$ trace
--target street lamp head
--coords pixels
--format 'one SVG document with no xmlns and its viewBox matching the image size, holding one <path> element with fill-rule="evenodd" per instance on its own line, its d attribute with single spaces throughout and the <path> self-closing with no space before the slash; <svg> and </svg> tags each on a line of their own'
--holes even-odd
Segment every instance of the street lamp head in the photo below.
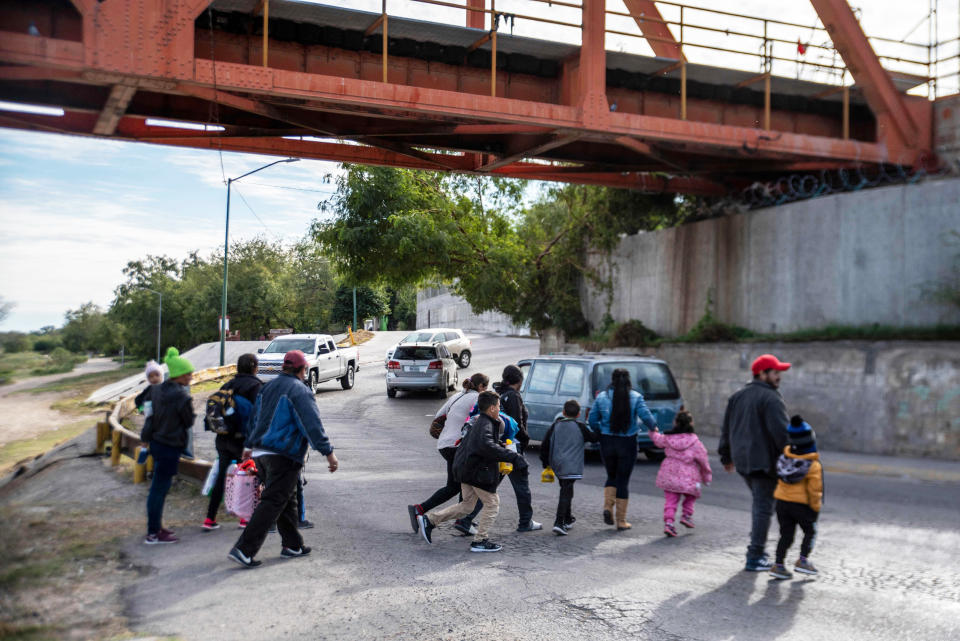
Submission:
<svg viewBox="0 0 960 641">
<path fill-rule="evenodd" d="M 301 160 L 300 158 L 296 158 L 292 157 L 284 160 L 282 161 L 288 163 L 294 162 L 297 162 Z"/>
</svg>

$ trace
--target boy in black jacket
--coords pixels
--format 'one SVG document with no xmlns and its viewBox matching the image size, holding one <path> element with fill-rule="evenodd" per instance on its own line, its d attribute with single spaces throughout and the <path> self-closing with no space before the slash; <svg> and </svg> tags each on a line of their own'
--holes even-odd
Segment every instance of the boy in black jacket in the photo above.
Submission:
<svg viewBox="0 0 960 641">
<path fill-rule="evenodd" d="M 476 520 L 477 532 L 471 545 L 471 552 L 496 552 L 502 549 L 501 545 L 489 541 L 488 533 L 499 512 L 499 499 L 497 488 L 500 481 L 499 462 L 513 463 L 514 469 L 527 467 L 526 460 L 517 453 L 507 449 L 500 444 L 501 429 L 499 395 L 492 391 L 484 391 L 477 398 L 479 412 L 457 448 L 453 464 L 454 475 L 461 484 L 462 499 L 460 503 L 443 509 L 435 509 L 418 517 L 421 534 L 428 543 L 432 543 L 431 531 L 439 524 L 447 520 L 462 517 L 470 513 L 478 499 L 482 502 L 483 507 Z"/>
<path fill-rule="evenodd" d="M 559 481 L 560 491 L 557 512 L 552 532 L 559 536 L 566 535 L 576 520 L 572 515 L 571 508 L 575 481 L 583 477 L 585 442 L 599 442 L 599 435 L 591 430 L 582 422 L 577 419 L 581 409 L 577 400 L 568 400 L 563 406 L 563 417 L 555 421 L 546 434 L 540 448 L 540 457 L 544 468 L 551 467 Z"/>
<path fill-rule="evenodd" d="M 256 375 L 259 359 L 253 354 L 242 354 L 237 361 L 237 376 L 221 386 L 220 390 L 232 390 L 236 410 L 232 415 L 224 417 L 224 421 L 230 429 L 230 434 L 217 434 L 215 441 L 218 458 L 218 472 L 214 486 L 211 490 L 206 519 L 201 527 L 207 531 L 214 530 L 220 527 L 216 520 L 217 511 L 223 498 L 227 470 L 232 461 L 240 462 L 243 457 L 243 448 L 247 423 L 263 383 Z"/>
</svg>

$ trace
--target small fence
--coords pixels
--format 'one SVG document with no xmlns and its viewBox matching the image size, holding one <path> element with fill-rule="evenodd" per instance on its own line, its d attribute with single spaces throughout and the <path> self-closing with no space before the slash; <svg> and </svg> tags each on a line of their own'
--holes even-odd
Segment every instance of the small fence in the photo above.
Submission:
<svg viewBox="0 0 960 641">
<path fill-rule="evenodd" d="M 146 444 L 141 441 L 138 434 L 123 426 L 122 421 L 136 412 L 135 400 L 136 394 L 131 394 L 117 402 L 106 416 L 106 420 L 97 424 L 97 453 L 106 454 L 108 446 L 112 466 L 120 465 L 121 455 L 134 459 L 134 483 L 145 482 L 147 473 L 153 470 L 153 458 L 147 454 L 145 463 L 138 463 L 142 451 L 146 450 Z M 187 459 L 181 458 L 179 468 L 179 473 L 201 481 L 205 479 L 212 465 L 210 461 L 199 459 Z M 237 373 L 235 364 L 221 367 L 208 368 L 195 373 L 193 379 L 194 384 L 217 379 Z"/>
</svg>

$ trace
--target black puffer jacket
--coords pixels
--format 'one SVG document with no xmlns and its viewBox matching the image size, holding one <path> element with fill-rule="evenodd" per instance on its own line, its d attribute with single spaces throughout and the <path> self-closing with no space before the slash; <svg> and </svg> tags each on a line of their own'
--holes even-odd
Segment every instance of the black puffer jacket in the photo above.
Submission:
<svg viewBox="0 0 960 641">
<path fill-rule="evenodd" d="M 511 462 L 518 468 L 527 466 L 526 461 L 516 453 L 500 445 L 500 422 L 492 419 L 485 414 L 480 414 L 472 421 L 473 425 L 467 431 L 456 451 L 453 466 L 454 478 L 459 482 L 474 486 L 489 492 L 495 492 L 500 481 L 499 462 Z"/>
<path fill-rule="evenodd" d="M 141 435 L 145 442 L 155 441 L 168 446 L 181 449 L 187 446 L 188 438 L 188 433 L 195 419 L 195 413 L 193 409 L 192 399 L 187 389 L 172 381 L 168 380 L 161 384 L 149 387 L 152 404 L 152 415 L 150 423 L 150 433 Z"/>
<path fill-rule="evenodd" d="M 783 399 L 779 392 L 769 384 L 755 380 L 730 397 L 725 414 L 718 451 L 723 465 L 733 462 L 738 473 L 746 476 L 760 474 L 775 479 L 777 459 L 787 443 L 787 427 L 789 420 Z"/>
<path fill-rule="evenodd" d="M 516 438 L 522 449 L 524 449 L 529 445 L 530 437 L 527 429 L 528 411 L 519 392 L 503 382 L 497 382 L 493 384 L 493 388 L 500 396 L 501 412 L 505 413 L 515 420 L 519 426 L 519 430 Z"/>
</svg>

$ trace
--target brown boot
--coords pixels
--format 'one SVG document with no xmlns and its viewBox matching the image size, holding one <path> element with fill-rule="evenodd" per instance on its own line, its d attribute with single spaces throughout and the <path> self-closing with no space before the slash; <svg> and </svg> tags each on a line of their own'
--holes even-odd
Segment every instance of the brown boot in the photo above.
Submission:
<svg viewBox="0 0 960 641">
<path fill-rule="evenodd" d="M 604 523 L 608 525 L 613 525 L 614 521 L 613 512 L 615 503 L 616 489 L 615 487 L 604 487 L 604 496 L 603 519 Z"/>
<path fill-rule="evenodd" d="M 615 502 L 616 504 L 616 514 L 617 530 L 625 530 L 629 529 L 633 526 L 626 521 L 626 516 L 629 499 L 621 499 L 617 498 Z"/>
</svg>

